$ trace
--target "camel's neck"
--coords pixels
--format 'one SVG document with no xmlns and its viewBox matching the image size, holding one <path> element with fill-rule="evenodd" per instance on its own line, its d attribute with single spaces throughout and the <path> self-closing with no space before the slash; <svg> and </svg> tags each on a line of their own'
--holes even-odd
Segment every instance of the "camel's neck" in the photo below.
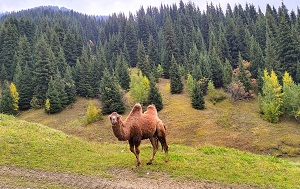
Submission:
<svg viewBox="0 0 300 189">
<path fill-rule="evenodd" d="M 113 125 L 112 127 L 114 134 L 118 139 L 120 141 L 125 141 L 129 139 L 128 133 L 127 129 L 128 131 L 128 128 L 126 128 L 122 121 L 117 122 L 119 123 Z"/>
</svg>

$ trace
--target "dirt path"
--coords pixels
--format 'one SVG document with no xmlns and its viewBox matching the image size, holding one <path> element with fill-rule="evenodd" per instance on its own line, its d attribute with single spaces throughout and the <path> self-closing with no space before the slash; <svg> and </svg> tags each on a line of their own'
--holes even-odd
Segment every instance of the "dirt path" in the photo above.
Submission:
<svg viewBox="0 0 300 189">
<path fill-rule="evenodd" d="M 30 169 L 26 169 L 14 167 L 0 166 L 0 189 L 12 189 L 19 188 L 17 189 L 48 188 L 84 188 L 88 189 L 111 188 L 133 189 L 137 188 L 142 189 L 150 188 L 181 189 L 181 188 L 190 189 L 195 188 L 200 189 L 217 188 L 221 189 L 226 188 L 253 188 L 253 187 L 246 185 L 233 186 L 215 183 L 186 181 L 178 181 L 163 174 L 154 174 L 146 173 L 146 177 L 137 177 L 132 170 L 114 170 L 110 172 L 115 178 L 102 178 L 95 176 L 88 176 L 76 174 L 61 173 L 57 172 L 39 171 Z"/>
</svg>

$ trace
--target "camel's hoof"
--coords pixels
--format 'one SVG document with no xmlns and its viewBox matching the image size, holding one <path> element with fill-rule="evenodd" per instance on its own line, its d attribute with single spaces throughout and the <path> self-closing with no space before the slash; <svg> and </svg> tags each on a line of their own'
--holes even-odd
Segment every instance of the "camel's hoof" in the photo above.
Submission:
<svg viewBox="0 0 300 189">
<path fill-rule="evenodd" d="M 152 165 L 152 162 L 147 162 L 147 165 Z"/>
</svg>

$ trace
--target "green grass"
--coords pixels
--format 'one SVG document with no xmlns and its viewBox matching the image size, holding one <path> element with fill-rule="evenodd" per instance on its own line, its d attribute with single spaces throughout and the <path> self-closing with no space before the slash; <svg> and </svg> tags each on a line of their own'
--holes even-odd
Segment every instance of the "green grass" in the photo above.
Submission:
<svg viewBox="0 0 300 189">
<path fill-rule="evenodd" d="M 127 144 L 98 143 L 84 140 L 50 128 L 41 124 L 32 123 L 16 119 L 13 116 L 1 115 L 0 126 L 0 165 L 16 166 L 41 170 L 57 171 L 90 175 L 97 175 L 105 177 L 114 177 L 109 174 L 112 169 L 132 169 L 136 162 L 134 157 L 129 150 Z M 229 148 L 210 146 L 206 146 L 194 147 L 174 144 L 170 145 L 169 162 L 164 163 L 164 153 L 158 152 L 154 161 L 154 165 L 146 166 L 146 163 L 151 154 L 152 148 L 147 144 L 143 144 L 141 148 L 141 154 L 143 162 L 142 167 L 134 170 L 137 175 L 149 172 L 163 172 L 177 179 L 185 179 L 199 181 L 211 181 L 224 183 L 245 184 L 253 185 L 268 188 L 299 188 L 300 184 L 300 164 L 270 156 L 257 155 Z"/>
</svg>

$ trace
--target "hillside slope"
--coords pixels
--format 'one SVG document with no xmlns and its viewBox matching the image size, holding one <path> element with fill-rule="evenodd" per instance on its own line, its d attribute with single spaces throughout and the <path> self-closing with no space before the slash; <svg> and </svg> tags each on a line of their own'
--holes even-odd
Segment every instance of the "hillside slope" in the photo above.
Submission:
<svg viewBox="0 0 300 189">
<path fill-rule="evenodd" d="M 300 126 L 294 119 L 284 118 L 277 124 L 273 124 L 263 120 L 258 112 L 258 100 L 243 101 L 233 102 L 228 99 L 214 105 L 206 98 L 206 110 L 196 110 L 191 107 L 190 99 L 185 91 L 178 95 L 172 95 L 169 91 L 169 80 L 161 79 L 158 85 L 163 98 L 164 108 L 159 112 L 159 116 L 167 126 L 167 138 L 170 144 L 182 144 L 196 147 L 200 145 L 211 145 L 235 148 L 260 154 L 269 154 L 277 156 L 292 157 L 300 157 Z M 93 141 L 115 143 L 120 143 L 113 135 L 109 121 L 105 115 L 102 120 L 84 127 L 82 121 L 86 111 L 88 100 L 84 98 L 78 98 L 77 102 L 59 114 L 48 115 L 44 113 L 44 110 L 30 110 L 22 113 L 18 118 L 29 121 L 41 123 L 64 132 Z M 128 114 L 133 104 L 130 100 L 129 95 L 126 95 L 127 105 L 127 112 L 122 116 L 124 117 Z M 99 100 L 93 99 L 94 103 L 100 107 Z"/>
<path fill-rule="evenodd" d="M 88 142 L 78 138 L 64 134 L 64 133 L 47 127 L 43 125 L 19 120 L 11 116 L 1 115 L 0 126 L 0 162 L 1 170 L 8 166 L 15 166 L 29 169 L 41 170 L 42 174 L 49 174 L 42 171 L 60 172 L 76 174 L 93 175 L 104 177 L 112 177 L 122 170 L 133 176 L 133 180 L 136 176 L 147 177 L 158 180 L 161 175 L 167 174 L 163 177 L 169 180 L 170 176 L 182 180 L 186 180 L 195 182 L 195 186 L 205 181 L 225 183 L 220 185 L 215 185 L 219 187 L 240 184 L 245 187 L 259 186 L 262 187 L 294 188 L 300 185 L 300 165 L 269 156 L 256 155 L 232 149 L 227 148 L 207 146 L 197 147 L 191 147 L 174 144 L 170 145 L 170 163 L 164 163 L 164 153 L 158 152 L 153 166 L 146 166 L 145 162 L 151 153 L 151 147 L 148 145 L 143 145 L 141 149 L 142 158 L 144 163 L 140 169 L 132 169 L 135 163 L 133 155 L 129 152 L 127 144 L 117 144 Z M 6 177 L 1 174 L 0 179 L 5 180 L 9 174 L 7 172 Z"/>
</svg>

